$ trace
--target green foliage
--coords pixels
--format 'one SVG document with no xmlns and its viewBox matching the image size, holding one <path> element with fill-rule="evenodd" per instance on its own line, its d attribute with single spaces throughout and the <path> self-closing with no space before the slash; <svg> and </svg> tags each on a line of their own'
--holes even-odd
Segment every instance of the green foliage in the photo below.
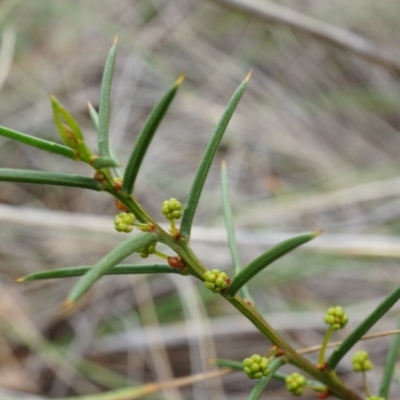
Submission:
<svg viewBox="0 0 400 400">
<path fill-rule="evenodd" d="M 272 263 L 297 247 L 315 238 L 320 232 L 316 232 L 314 233 L 309 233 L 297 236 L 289 239 L 280 243 L 264 253 L 252 261 L 237 274 L 232 281 L 231 285 L 227 291 L 227 295 L 233 296 L 249 281 L 264 269 Z"/>
<path fill-rule="evenodd" d="M 51 96 L 51 101 L 54 119 L 57 130 L 64 143 L 74 151 L 75 157 L 77 160 L 81 160 L 91 165 L 93 155 L 84 142 L 84 138 L 81 130 L 77 122 L 72 116 L 61 104 L 54 96 Z"/>
<path fill-rule="evenodd" d="M 201 161 L 196 173 L 196 176 L 192 184 L 182 219 L 181 230 L 182 235 L 186 238 L 189 239 L 194 217 L 200 198 L 207 176 L 219 145 L 226 130 L 230 120 L 247 86 L 249 80 L 251 76 L 251 71 L 237 89 L 229 101 L 212 137 L 204 153 Z"/>
<path fill-rule="evenodd" d="M 139 170 L 148 148 L 156 132 L 158 127 L 166 113 L 171 103 L 184 79 L 184 75 L 181 74 L 170 89 L 163 96 L 153 109 L 145 123 L 139 135 L 135 146 L 134 146 L 124 174 L 122 193 L 129 195 L 132 193 Z"/>
<path fill-rule="evenodd" d="M 104 70 L 101 88 L 100 99 L 98 122 L 98 151 L 100 156 L 110 158 L 111 156 L 109 145 L 109 129 L 110 107 L 110 102 L 111 86 L 116 55 L 116 50 L 118 38 L 116 36 L 114 42 L 109 52 L 106 62 Z"/>
<path fill-rule="evenodd" d="M 318 365 L 314 364 L 294 349 L 281 334 L 274 330 L 258 311 L 257 306 L 251 299 L 248 286 L 265 268 L 291 251 L 315 238 L 320 232 L 297 235 L 276 245 L 257 257 L 242 268 L 234 233 L 232 212 L 229 199 L 226 168 L 224 164 L 221 172 L 224 212 L 235 275 L 231 282 L 227 274 L 216 269 L 207 268 L 190 246 L 190 235 L 196 211 L 207 176 L 222 138 L 250 79 L 250 72 L 238 87 L 230 99 L 205 150 L 189 192 L 187 202 L 184 206 L 173 197 L 162 204 L 162 212 L 170 222 L 170 230 L 163 229 L 157 222 L 138 202 L 132 194 L 141 165 L 150 144 L 159 126 L 184 79 L 182 74 L 167 91 L 152 111 L 138 136 L 123 174 L 118 170 L 119 162 L 111 150 L 109 141 L 110 97 L 117 41 L 116 39 L 107 58 L 101 89 L 99 115 L 88 103 L 90 116 L 98 134 L 98 155 L 93 153 L 85 144 L 83 132 L 74 118 L 53 95 L 51 99 L 55 125 L 64 145 L 40 139 L 0 126 L 0 135 L 42 150 L 87 163 L 96 169 L 95 178 L 49 172 L 0 168 L 0 181 L 66 186 L 106 192 L 112 197 L 120 213 L 114 218 L 115 229 L 129 234 L 128 238 L 92 266 L 72 267 L 49 271 L 39 271 L 18 279 L 19 282 L 58 278 L 80 277 L 66 300 L 66 306 L 71 307 L 89 291 L 102 276 L 115 274 L 170 273 L 190 276 L 204 282 L 206 287 L 229 302 L 261 332 L 274 345 L 267 356 L 254 355 L 244 360 L 241 366 L 251 379 L 259 379 L 250 394 L 249 399 L 258 399 L 272 378 L 284 381 L 289 391 L 295 395 L 301 395 L 305 386 L 325 396 L 329 394 L 343 400 L 362 400 L 360 396 L 346 385 L 336 374 L 337 364 L 362 337 L 400 298 L 400 287 L 392 293 L 361 323 L 357 325 L 325 363 L 324 354 L 331 332 L 345 327 L 349 319 L 341 306 L 331 307 L 323 318 L 329 327 L 322 346 Z M 380 397 L 387 399 L 400 342 L 397 337 L 390 351 L 381 386 Z M 167 260 L 169 264 L 119 264 L 126 258 L 136 252 L 145 259 L 151 255 Z M 357 352 L 353 361 L 356 371 L 366 371 L 372 367 L 368 357 L 363 353 Z M 291 364 L 314 379 L 309 381 L 298 372 L 286 376 L 277 370 L 284 364 Z M 156 251 L 157 242 L 166 246 L 175 254 L 171 257 Z M 179 230 L 175 225 L 175 220 L 183 217 Z M 367 392 L 370 400 L 376 398 Z M 230 362 L 232 368 L 237 364 Z"/>
</svg>

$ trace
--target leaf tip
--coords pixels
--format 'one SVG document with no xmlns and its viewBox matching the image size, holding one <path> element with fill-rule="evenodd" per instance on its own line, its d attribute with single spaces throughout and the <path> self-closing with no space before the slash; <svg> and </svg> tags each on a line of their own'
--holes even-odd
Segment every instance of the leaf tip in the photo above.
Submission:
<svg viewBox="0 0 400 400">
<path fill-rule="evenodd" d="M 177 85 L 175 86 L 180 86 L 184 80 L 186 75 L 185 73 L 181 73 L 177 79 L 175 84 Z"/>
<path fill-rule="evenodd" d="M 313 233 L 313 236 L 314 238 L 320 236 L 323 232 L 325 230 L 321 229 L 319 229 Z"/>
<path fill-rule="evenodd" d="M 91 102 L 88 100 L 87 102 L 87 106 L 89 110 L 94 108 Z"/>
<path fill-rule="evenodd" d="M 25 281 L 25 278 L 24 277 L 20 277 L 20 278 L 15 279 L 15 282 L 20 283 Z"/>
<path fill-rule="evenodd" d="M 116 34 L 114 39 L 113 46 L 117 46 L 118 40 L 118 34 Z"/>
<path fill-rule="evenodd" d="M 71 308 L 75 305 L 75 302 L 72 300 L 69 299 L 64 302 L 63 307 L 66 311 L 67 310 Z"/>
<path fill-rule="evenodd" d="M 224 160 L 222 160 L 221 165 L 221 169 L 226 169 L 226 161 Z"/>
<path fill-rule="evenodd" d="M 251 68 L 247 75 L 244 81 L 247 82 L 251 79 L 252 74 L 252 70 Z"/>
</svg>

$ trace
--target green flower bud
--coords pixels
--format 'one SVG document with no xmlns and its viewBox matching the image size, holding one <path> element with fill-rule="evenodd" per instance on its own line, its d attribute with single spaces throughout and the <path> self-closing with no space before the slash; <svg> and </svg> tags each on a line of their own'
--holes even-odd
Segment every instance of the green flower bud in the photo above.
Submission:
<svg viewBox="0 0 400 400">
<path fill-rule="evenodd" d="M 370 359 L 369 357 L 369 353 L 366 351 L 360 350 L 362 351 L 359 351 L 355 352 L 352 358 L 352 366 L 354 371 L 357 372 L 362 372 L 371 370 L 373 368 L 373 364 Z"/>
<path fill-rule="evenodd" d="M 245 358 L 243 361 L 243 369 L 244 371 L 250 379 L 259 379 L 263 376 L 266 376 L 268 373 L 269 360 L 265 357 L 263 357 L 257 354 L 253 354 L 250 358 Z"/>
<path fill-rule="evenodd" d="M 114 218 L 114 222 L 115 228 L 118 232 L 126 232 L 128 233 L 132 231 L 134 220 L 135 222 L 135 215 L 131 213 L 121 212 Z"/>
<path fill-rule="evenodd" d="M 170 199 L 163 202 L 162 207 L 162 212 L 167 219 L 170 220 L 177 219 L 181 218 L 182 214 L 183 205 L 176 199 L 174 198 L 170 198 Z"/>
<path fill-rule="evenodd" d="M 220 292 L 228 287 L 230 282 L 230 278 L 228 277 L 226 273 L 222 272 L 217 269 L 212 269 L 214 270 L 209 270 L 205 272 L 203 276 L 205 281 L 204 283 L 206 287 L 216 293 L 220 293 Z"/>
<path fill-rule="evenodd" d="M 332 327 L 333 330 L 339 330 L 345 327 L 348 322 L 349 319 L 343 308 L 340 306 L 338 306 L 329 308 L 324 317 L 324 322 Z"/>
<path fill-rule="evenodd" d="M 302 375 L 296 372 L 294 372 L 286 377 L 285 380 L 286 385 L 286 389 L 294 395 L 296 396 L 300 396 L 304 393 L 303 392 L 306 382 L 306 378 Z"/>
<path fill-rule="evenodd" d="M 137 251 L 142 258 L 147 258 L 150 254 L 154 254 L 156 249 L 156 244 L 151 244 L 147 246 L 142 248 Z"/>
<path fill-rule="evenodd" d="M 370 396 L 372 397 L 369 397 L 365 400 L 387 400 L 383 398 L 384 397 L 374 396 Z"/>
</svg>

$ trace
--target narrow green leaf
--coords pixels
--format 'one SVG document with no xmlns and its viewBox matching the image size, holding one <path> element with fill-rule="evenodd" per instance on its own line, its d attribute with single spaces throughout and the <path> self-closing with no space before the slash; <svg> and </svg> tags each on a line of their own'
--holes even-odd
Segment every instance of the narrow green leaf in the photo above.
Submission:
<svg viewBox="0 0 400 400">
<path fill-rule="evenodd" d="M 237 89 L 229 101 L 212 137 L 208 144 L 196 173 L 196 176 L 193 182 L 183 214 L 180 229 L 182 236 L 189 240 L 192 225 L 194 217 L 203 188 L 210 168 L 218 147 L 230 120 L 244 92 L 251 75 L 251 71 Z"/>
<path fill-rule="evenodd" d="M 104 257 L 96 264 L 83 276 L 79 280 L 71 292 L 66 302 L 67 307 L 71 306 L 79 300 L 91 287 L 98 279 L 112 269 L 116 264 L 136 251 L 157 241 L 158 235 L 155 233 L 146 232 L 148 233 L 140 233 L 130 237 L 116 248 L 114 249 Z"/>
<path fill-rule="evenodd" d="M 145 274 L 168 273 L 173 273 L 183 275 L 187 275 L 187 273 L 180 269 L 171 267 L 167 264 L 123 264 L 119 265 L 116 265 L 110 270 L 105 273 L 105 275 Z M 41 280 L 50 279 L 67 278 L 85 275 L 92 267 L 81 266 L 77 267 L 73 267 L 51 270 L 38 271 L 17 279 L 16 282 L 23 282 Z"/>
<path fill-rule="evenodd" d="M 98 164 L 97 158 L 95 159 L 93 163 L 93 167 L 96 169 L 100 168 L 109 167 L 111 166 L 114 172 L 117 177 L 122 177 L 122 173 L 118 167 L 119 163 L 116 156 L 111 147 L 108 149 L 110 150 L 111 158 L 112 162 L 107 164 Z M 87 104 L 89 112 L 90 117 L 95 128 L 98 133 L 99 125 L 99 120 L 97 112 L 91 103 L 88 100 Z M 100 157 L 98 158 L 104 159 L 104 157 Z"/>
<path fill-rule="evenodd" d="M 110 107 L 110 101 L 111 87 L 116 54 L 116 50 L 118 38 L 116 35 L 113 45 L 110 50 L 106 62 L 104 70 L 101 88 L 99 109 L 98 132 L 98 147 L 99 155 L 107 157 L 110 156 L 109 143 L 109 129 Z"/>
<path fill-rule="evenodd" d="M 11 139 L 28 145 L 46 151 L 64 156 L 72 159 L 76 158 L 74 151 L 70 148 L 66 146 L 32 136 L 1 126 L 0 127 L 0 136 L 6 137 Z"/>
<path fill-rule="evenodd" d="M 99 126 L 99 119 L 97 111 L 95 109 L 92 104 L 91 104 L 88 100 L 87 105 L 89 111 L 89 115 L 94 126 L 97 132 L 98 132 Z"/>
<path fill-rule="evenodd" d="M 130 195 L 132 193 L 139 170 L 148 148 L 154 136 L 157 129 L 168 109 L 176 93 L 184 79 L 184 74 L 181 74 L 175 82 L 173 86 L 167 91 L 153 109 L 146 121 L 139 135 L 128 162 L 123 179 L 122 193 Z"/>
<path fill-rule="evenodd" d="M 58 133 L 65 144 L 73 149 L 75 154 L 75 159 L 80 159 L 89 164 L 91 163 L 92 152 L 89 149 L 85 144 L 83 134 L 77 122 L 61 103 L 57 100 L 55 96 L 50 96 L 54 120 Z"/>
<path fill-rule="evenodd" d="M 224 161 L 221 166 L 221 183 L 225 224 L 228 236 L 228 241 L 235 270 L 235 274 L 238 274 L 242 269 L 241 263 L 238 250 L 235 234 L 232 211 L 229 196 L 228 180 L 227 173 L 226 164 Z M 241 297 L 248 299 L 249 301 L 253 301 L 249 291 L 247 285 L 244 285 L 240 290 Z"/>
<path fill-rule="evenodd" d="M 329 370 L 334 370 L 340 361 L 351 349 L 368 331 L 379 319 L 387 313 L 390 309 L 400 298 L 400 287 L 399 287 L 390 294 L 375 308 L 371 314 L 360 323 L 342 343 L 332 354 L 328 360 L 327 363 Z"/>
<path fill-rule="evenodd" d="M 119 165 L 117 160 L 110 156 L 111 157 L 96 157 L 93 161 L 93 167 L 97 170 L 103 168 L 116 167 Z"/>
<path fill-rule="evenodd" d="M 242 362 L 232 360 L 228 359 L 215 359 L 211 362 L 215 365 L 221 367 L 225 367 L 233 369 L 239 371 L 243 371 L 243 366 Z"/>
<path fill-rule="evenodd" d="M 270 363 L 268 370 L 269 371 L 267 375 L 258 380 L 256 384 L 253 388 L 248 398 L 248 400 L 258 400 L 264 391 L 266 387 L 270 381 L 274 376 L 275 372 L 283 365 L 285 364 L 285 362 L 283 358 L 277 358 L 273 360 Z"/>
<path fill-rule="evenodd" d="M 309 241 L 319 235 L 320 231 L 304 234 L 291 238 L 276 245 L 266 252 L 262 254 L 251 262 L 235 276 L 226 291 L 226 294 L 233 297 L 241 287 L 247 283 L 251 279 L 269 265 L 273 262 L 299 246 Z"/>
<path fill-rule="evenodd" d="M 39 184 L 44 184 L 60 186 L 65 186 L 76 187 L 98 191 L 102 190 L 102 186 L 97 180 L 83 176 L 78 175 L 54 173 L 52 172 L 39 171 L 12 169 L 0 168 L 0 181 L 17 182 Z"/>
<path fill-rule="evenodd" d="M 389 399 L 390 392 L 390 388 L 392 381 L 393 376 L 398 358 L 400 346 L 400 334 L 398 334 L 393 337 L 387 356 L 383 373 L 382 379 L 380 385 L 379 396 L 385 399 Z M 400 330 L 400 320 L 399 318 L 396 328 Z"/>
<path fill-rule="evenodd" d="M 58 100 L 54 95 L 50 96 L 52 107 L 53 107 L 53 111 L 58 122 L 62 122 L 62 118 L 69 127 L 70 127 L 74 134 L 73 138 L 69 137 L 63 138 L 67 144 L 74 148 L 75 144 L 75 141 L 84 141 L 83 135 L 78 123 L 73 117 L 66 109 Z"/>
</svg>

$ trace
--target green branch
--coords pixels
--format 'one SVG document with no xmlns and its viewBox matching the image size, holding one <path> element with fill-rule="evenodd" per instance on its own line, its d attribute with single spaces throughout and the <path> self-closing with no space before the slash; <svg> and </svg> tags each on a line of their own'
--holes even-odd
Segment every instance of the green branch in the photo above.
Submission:
<svg viewBox="0 0 400 400">
<path fill-rule="evenodd" d="M 97 180 L 83 176 L 78 175 L 55 173 L 51 172 L 26 170 L 12 169 L 0 168 L 0 181 L 15 182 L 38 184 L 61 186 L 66 186 L 75 187 L 98 191 L 102 190 L 102 186 Z"/>
</svg>

